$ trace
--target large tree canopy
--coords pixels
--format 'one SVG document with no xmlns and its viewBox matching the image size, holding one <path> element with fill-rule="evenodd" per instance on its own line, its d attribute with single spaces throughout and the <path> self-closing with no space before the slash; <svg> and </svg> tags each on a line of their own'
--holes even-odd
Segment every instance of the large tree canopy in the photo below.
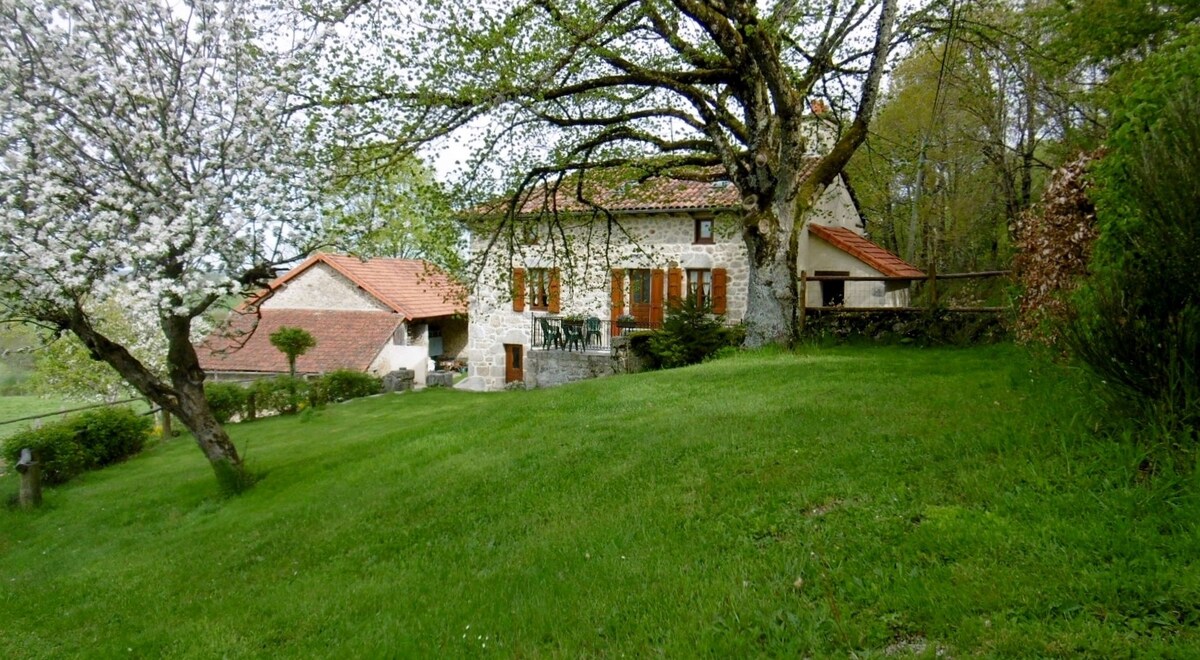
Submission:
<svg viewBox="0 0 1200 660">
<path fill-rule="evenodd" d="M 902 16 L 896 0 L 803 1 L 691 0 L 530 0 L 501 8 L 468 1 L 448 0 L 416 6 L 369 3 L 361 16 L 346 18 L 359 29 L 343 31 L 353 43 L 339 48 L 330 64 L 338 73 L 314 95 L 314 103 L 343 108 L 329 116 L 359 125 L 358 145 L 377 155 L 379 143 L 410 144 L 450 135 L 471 137 L 476 168 L 511 176 L 508 220 L 499 228 L 511 230 L 521 198 L 536 187 L 564 187 L 583 198 L 582 179 L 617 169 L 643 176 L 662 174 L 686 178 L 727 178 L 741 191 L 744 209 L 740 227 L 751 257 L 748 321 L 750 342 L 789 341 L 796 331 L 798 242 L 806 211 L 864 140 L 890 53 L 936 10 L 931 1 Z M 816 152 L 805 124 L 811 100 L 826 99 L 841 124 L 835 146 L 826 153 Z M 801 176 L 813 157 L 821 158 L 812 176 Z M 361 53 L 376 53 L 380 56 L 365 63 Z M 611 223 L 616 220 L 601 212 L 596 217 Z"/>
<path fill-rule="evenodd" d="M 198 3 L 122 0 L 0 0 L 0 200 L 0 302 L 4 316 L 31 320 L 78 337 L 94 358 L 108 362 L 127 382 L 187 424 L 219 475 L 241 478 L 241 459 L 204 401 L 202 372 L 188 334 L 194 319 L 219 300 L 267 278 L 274 264 L 288 261 L 307 248 L 318 217 L 289 104 L 286 86 L 294 70 L 279 53 L 279 34 L 265 34 L 258 16 L 245 2 Z M 95 321 L 98 309 L 118 293 L 141 299 L 136 309 L 150 309 L 167 342 L 166 377 L 149 367 Z"/>
</svg>

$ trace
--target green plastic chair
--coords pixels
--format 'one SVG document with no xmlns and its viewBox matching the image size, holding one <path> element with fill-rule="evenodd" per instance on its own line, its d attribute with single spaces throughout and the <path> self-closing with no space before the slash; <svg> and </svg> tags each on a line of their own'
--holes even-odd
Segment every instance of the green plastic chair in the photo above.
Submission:
<svg viewBox="0 0 1200 660">
<path fill-rule="evenodd" d="M 589 317 L 586 321 L 585 347 L 590 345 L 593 337 L 595 337 L 597 346 L 602 344 L 601 322 L 599 318 L 595 317 Z"/>
<path fill-rule="evenodd" d="M 562 330 L 559 326 L 550 323 L 549 319 L 543 317 L 538 319 L 542 332 L 542 348 L 547 349 L 553 346 L 557 348 L 564 345 Z"/>
<path fill-rule="evenodd" d="M 582 351 L 585 347 L 583 325 L 576 323 L 562 325 L 564 336 L 563 343 L 565 348 L 569 350 L 574 347 Z"/>
</svg>

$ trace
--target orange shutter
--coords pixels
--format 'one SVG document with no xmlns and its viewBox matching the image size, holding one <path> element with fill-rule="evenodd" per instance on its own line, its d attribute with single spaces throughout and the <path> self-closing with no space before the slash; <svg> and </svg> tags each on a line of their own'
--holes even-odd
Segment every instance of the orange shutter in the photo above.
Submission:
<svg viewBox="0 0 1200 660">
<path fill-rule="evenodd" d="M 512 272 L 512 300 L 514 312 L 523 312 L 525 305 L 525 269 L 521 268 L 514 268 Z"/>
<path fill-rule="evenodd" d="M 663 320 L 663 298 L 664 272 L 660 269 L 653 269 L 651 273 L 650 312 L 650 321 L 651 327 L 656 328 L 661 327 Z"/>
<path fill-rule="evenodd" d="M 712 314 L 722 315 L 726 313 L 727 301 L 727 271 L 723 268 L 714 268 L 712 271 Z"/>
<path fill-rule="evenodd" d="M 624 309 L 623 291 L 624 285 L 624 271 L 620 269 L 612 269 L 611 274 L 610 310 L 611 332 L 613 336 L 618 336 L 620 330 L 616 324 L 619 316 L 623 313 Z"/>
<path fill-rule="evenodd" d="M 667 272 L 667 297 L 668 305 L 673 307 L 679 304 L 682 298 L 682 270 L 678 268 L 669 268 Z"/>
<path fill-rule="evenodd" d="M 561 290 L 560 271 L 557 267 L 550 270 L 550 285 L 548 309 L 549 313 L 556 314 L 560 312 L 560 294 Z"/>
</svg>

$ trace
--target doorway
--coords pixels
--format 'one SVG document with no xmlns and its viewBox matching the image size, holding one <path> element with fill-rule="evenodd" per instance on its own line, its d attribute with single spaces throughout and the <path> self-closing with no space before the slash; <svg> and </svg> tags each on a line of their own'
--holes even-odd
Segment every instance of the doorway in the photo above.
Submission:
<svg viewBox="0 0 1200 660">
<path fill-rule="evenodd" d="M 523 345 L 519 344 L 504 344 L 505 354 L 505 383 L 520 382 L 524 382 L 523 369 Z"/>
</svg>

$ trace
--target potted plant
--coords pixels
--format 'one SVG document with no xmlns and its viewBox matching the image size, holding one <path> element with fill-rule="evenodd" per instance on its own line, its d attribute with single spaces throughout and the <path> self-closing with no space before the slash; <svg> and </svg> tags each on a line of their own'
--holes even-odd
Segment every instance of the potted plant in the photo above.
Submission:
<svg viewBox="0 0 1200 660">
<path fill-rule="evenodd" d="M 585 321 L 585 316 L 581 314 L 568 314 L 562 318 L 562 325 L 565 327 L 569 327 L 582 328 Z"/>
<path fill-rule="evenodd" d="M 627 329 L 635 328 L 638 323 L 636 317 L 630 314 L 621 314 L 616 321 L 618 328 Z"/>
</svg>

